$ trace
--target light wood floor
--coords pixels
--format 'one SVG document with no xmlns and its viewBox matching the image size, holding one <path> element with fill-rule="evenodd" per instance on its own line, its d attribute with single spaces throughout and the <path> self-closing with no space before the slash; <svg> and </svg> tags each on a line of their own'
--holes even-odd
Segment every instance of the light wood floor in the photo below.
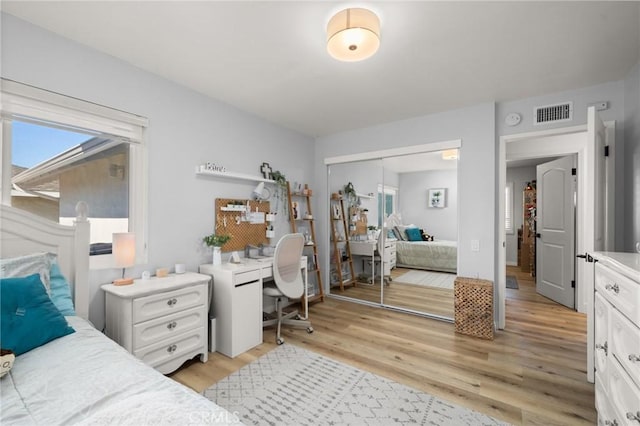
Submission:
<svg viewBox="0 0 640 426">
<path fill-rule="evenodd" d="M 383 309 L 330 299 L 312 306 L 310 312 L 315 332 L 309 336 L 304 330 L 284 329 L 285 341 L 332 358 L 517 425 L 566 425 L 595 424 L 594 387 L 586 381 L 586 316 L 563 307 L 535 293 L 535 285 L 530 277 L 511 267 L 506 273 L 517 276 L 520 288 L 516 290 L 507 289 L 507 321 L 505 330 L 497 332 L 493 342 L 456 334 L 452 324 Z M 233 359 L 217 353 L 211 354 L 207 363 L 192 361 L 171 376 L 176 380 L 201 391 L 274 348 L 275 333 L 269 329 L 265 331 L 263 344 Z"/>
<path fill-rule="evenodd" d="M 396 268 L 391 271 L 392 282 L 384 287 L 384 303 L 387 305 L 424 312 L 439 316 L 454 319 L 454 295 L 452 289 L 438 288 L 404 283 L 400 280 L 401 275 L 413 269 Z M 335 294 L 380 304 L 381 296 L 379 281 L 372 285 L 362 283 L 358 283 L 355 287 L 347 287 L 343 292 L 338 288 L 332 288 L 331 293 Z"/>
</svg>

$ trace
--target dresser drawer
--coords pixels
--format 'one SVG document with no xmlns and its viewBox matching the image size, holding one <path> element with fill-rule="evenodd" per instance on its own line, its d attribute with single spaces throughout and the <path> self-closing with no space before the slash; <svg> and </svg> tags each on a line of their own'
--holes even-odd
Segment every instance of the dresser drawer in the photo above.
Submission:
<svg viewBox="0 0 640 426">
<path fill-rule="evenodd" d="M 622 422 L 618 421 L 618 424 L 635 424 L 628 419 L 628 415 L 635 415 L 640 412 L 640 389 L 636 386 L 628 375 L 614 358 L 610 358 L 610 364 L 609 391 L 608 396 L 615 411 L 615 415 L 617 419 L 622 419 Z"/>
<path fill-rule="evenodd" d="M 615 357 L 630 376 L 640 388 L 640 329 L 633 324 L 625 317 L 617 311 L 612 310 L 611 318 L 610 337 L 610 355 Z"/>
<path fill-rule="evenodd" d="M 173 314 L 136 324 L 133 328 L 133 347 L 134 351 L 167 338 L 201 327 L 206 321 L 207 311 L 201 306 L 196 307 L 181 311 Z"/>
<path fill-rule="evenodd" d="M 609 329 L 611 305 L 603 297 L 600 292 L 596 292 L 595 295 L 594 311 L 595 333 L 595 366 L 596 370 L 602 377 L 606 377 L 607 361 L 608 355 L 610 354 Z"/>
<path fill-rule="evenodd" d="M 599 378 L 598 374 L 596 374 L 595 395 L 595 406 L 597 413 L 597 422 L 598 426 L 611 426 L 614 424 L 621 426 L 625 423 L 615 415 L 615 413 L 608 398 L 607 392 L 605 390 L 607 385 L 603 385 Z"/>
<path fill-rule="evenodd" d="M 134 355 L 149 365 L 156 368 L 163 373 L 169 372 L 174 370 L 179 366 L 171 364 L 174 361 L 180 362 L 180 364 L 191 357 L 185 355 L 191 353 L 195 354 L 202 353 L 202 348 L 207 344 L 205 328 L 201 327 L 172 337 L 133 352 Z M 169 365 L 172 367 L 164 368 L 161 367 L 165 365 Z"/>
<path fill-rule="evenodd" d="M 201 284 L 176 290 L 134 299 L 133 304 L 133 323 L 136 324 L 145 321 L 174 313 L 189 308 L 207 303 L 207 285 Z"/>
<path fill-rule="evenodd" d="M 636 308 L 640 305 L 640 284 L 636 283 L 628 278 L 596 262 L 595 271 L 595 288 L 613 305 L 634 323 L 640 327 L 640 309 Z"/>
</svg>

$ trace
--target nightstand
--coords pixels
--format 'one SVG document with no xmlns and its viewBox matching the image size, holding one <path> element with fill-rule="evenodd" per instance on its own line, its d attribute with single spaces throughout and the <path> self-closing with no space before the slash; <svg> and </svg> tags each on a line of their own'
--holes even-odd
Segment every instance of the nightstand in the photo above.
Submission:
<svg viewBox="0 0 640 426">
<path fill-rule="evenodd" d="M 201 361 L 206 362 L 208 358 L 207 342 L 208 292 L 210 276 L 196 273 L 171 274 L 162 278 L 153 277 L 145 280 L 137 279 L 134 284 L 125 286 L 103 285 L 102 289 L 106 292 L 106 335 L 119 344 L 135 356 L 164 374 L 171 373 L 185 362 L 197 355 L 201 355 Z"/>
</svg>

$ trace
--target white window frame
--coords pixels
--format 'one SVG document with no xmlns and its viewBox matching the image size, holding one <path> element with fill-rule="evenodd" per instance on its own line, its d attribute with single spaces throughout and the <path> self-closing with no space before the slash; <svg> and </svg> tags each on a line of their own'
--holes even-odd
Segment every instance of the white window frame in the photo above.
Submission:
<svg viewBox="0 0 640 426">
<path fill-rule="evenodd" d="M 386 205 L 385 195 L 392 195 L 393 213 L 397 213 L 399 204 L 398 200 L 399 188 L 391 186 L 386 185 L 378 184 L 378 194 L 383 194 L 382 203 L 382 211 L 378 211 L 378 222 L 380 222 L 380 217 L 382 217 L 383 226 L 390 213 L 386 211 L 385 209 Z"/>
<path fill-rule="evenodd" d="M 0 163 L 2 170 L 0 188 L 2 204 L 11 205 L 11 124 L 14 119 L 35 123 L 39 120 L 61 124 L 61 129 L 91 131 L 101 134 L 111 135 L 129 144 L 129 231 L 136 234 L 136 264 L 147 264 L 148 206 L 148 170 L 146 144 L 146 129 L 148 125 L 148 119 L 144 117 L 34 87 L 6 79 L 1 79 L 0 103 Z M 113 255 L 90 256 L 90 269 L 104 269 L 114 267 Z"/>
<path fill-rule="evenodd" d="M 507 182 L 505 188 L 505 230 L 506 234 L 514 234 L 514 196 L 513 198 L 514 190 L 514 182 Z"/>
</svg>

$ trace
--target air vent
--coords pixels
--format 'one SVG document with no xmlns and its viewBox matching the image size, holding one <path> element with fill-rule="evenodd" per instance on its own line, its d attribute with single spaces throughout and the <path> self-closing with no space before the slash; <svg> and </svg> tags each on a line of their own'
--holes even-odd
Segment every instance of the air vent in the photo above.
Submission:
<svg viewBox="0 0 640 426">
<path fill-rule="evenodd" d="M 560 122 L 572 120 L 573 105 L 572 101 L 560 104 L 534 107 L 534 125 Z"/>
</svg>

